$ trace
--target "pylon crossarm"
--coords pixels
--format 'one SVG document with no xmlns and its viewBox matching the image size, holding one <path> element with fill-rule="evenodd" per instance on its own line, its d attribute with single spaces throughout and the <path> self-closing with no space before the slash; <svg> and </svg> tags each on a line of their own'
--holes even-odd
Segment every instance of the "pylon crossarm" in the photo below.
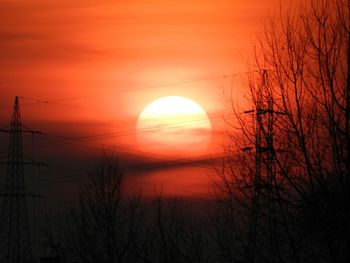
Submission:
<svg viewBox="0 0 350 263">
<path fill-rule="evenodd" d="M 1 127 L 0 132 L 6 133 L 9 133 L 11 131 L 9 129 L 2 128 Z"/>
<path fill-rule="evenodd" d="M 40 131 L 34 130 L 28 127 L 26 127 L 22 122 L 22 132 L 25 132 L 35 134 L 44 135 L 46 134 Z"/>
<path fill-rule="evenodd" d="M 6 126 L 0 128 L 0 131 L 6 130 L 10 128 L 10 125 L 6 125 Z"/>
</svg>

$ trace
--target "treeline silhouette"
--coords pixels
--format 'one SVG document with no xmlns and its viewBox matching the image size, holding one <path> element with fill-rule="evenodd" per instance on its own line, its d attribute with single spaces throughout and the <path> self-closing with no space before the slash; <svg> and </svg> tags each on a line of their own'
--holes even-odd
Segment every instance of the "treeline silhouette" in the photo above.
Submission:
<svg viewBox="0 0 350 263">
<path fill-rule="evenodd" d="M 207 244 L 200 220 L 194 219 L 192 213 L 186 213 L 183 201 L 176 199 L 165 199 L 159 193 L 151 205 L 144 208 L 145 204 L 139 195 L 130 199 L 123 192 L 123 174 L 116 155 L 112 152 L 105 152 L 100 160 L 89 173 L 90 181 L 81 195 L 79 205 L 68 212 L 59 226 L 51 224 L 50 220 L 47 221 L 45 245 L 51 250 L 52 257 L 56 258 L 58 262 L 209 262 L 209 253 Z"/>
</svg>

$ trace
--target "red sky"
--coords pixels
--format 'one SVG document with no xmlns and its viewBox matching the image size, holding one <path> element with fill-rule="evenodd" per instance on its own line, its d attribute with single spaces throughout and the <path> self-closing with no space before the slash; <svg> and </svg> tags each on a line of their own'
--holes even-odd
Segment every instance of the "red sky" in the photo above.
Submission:
<svg viewBox="0 0 350 263">
<path fill-rule="evenodd" d="M 23 119 L 28 126 L 48 132 L 48 137 L 55 135 L 71 137 L 97 136 L 78 143 L 97 148 L 101 145 L 115 145 L 126 155 L 134 156 L 127 159 L 129 164 L 140 163 L 140 155 L 148 158 L 147 153 L 140 153 L 135 141 L 135 127 L 138 115 L 147 104 L 162 96 L 177 95 L 193 99 L 207 111 L 213 126 L 212 145 L 206 154 L 213 155 L 220 152 L 224 127 L 222 115 L 226 112 L 225 92 L 229 91 L 233 82 L 233 96 L 238 102 L 242 99 L 241 82 L 244 75 L 236 76 L 232 79 L 230 75 L 247 71 L 246 62 L 249 58 L 255 33 L 259 30 L 264 19 L 278 7 L 278 0 L 208 0 L 186 1 L 173 0 L 123 1 L 61 0 L 57 1 L 37 0 L 0 0 L 0 120 L 3 125 L 10 119 L 11 107 L 15 95 L 49 102 L 25 106 L 36 101 L 21 99 Z M 144 183 L 155 182 L 174 185 L 189 192 L 202 193 L 208 190 L 209 181 L 201 168 L 197 165 L 189 169 L 188 179 L 160 170 L 145 173 L 138 178 Z M 38 156 L 63 156 L 74 150 L 75 159 L 87 153 L 85 146 L 67 148 L 47 145 Z M 7 152 L 5 143 L 1 153 Z M 171 174 L 164 179 L 166 173 Z"/>
</svg>

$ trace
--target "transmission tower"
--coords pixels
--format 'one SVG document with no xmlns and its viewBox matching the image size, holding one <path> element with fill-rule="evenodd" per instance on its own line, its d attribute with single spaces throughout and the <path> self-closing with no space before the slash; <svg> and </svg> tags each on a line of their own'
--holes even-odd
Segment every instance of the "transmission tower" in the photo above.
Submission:
<svg viewBox="0 0 350 263">
<path fill-rule="evenodd" d="M 30 235 L 26 202 L 26 196 L 36 197 L 40 197 L 35 195 L 26 193 L 24 179 L 24 164 L 40 164 L 33 162 L 25 162 L 23 156 L 22 133 L 27 132 L 34 134 L 39 132 L 24 128 L 22 125 L 18 97 L 15 97 L 12 117 L 10 125 L 0 130 L 9 134 L 9 145 L 7 161 L 7 172 L 4 186 L 4 190 L 2 194 L 3 200 L 0 222 L 0 262 L 5 263 L 33 263 L 33 258 Z"/>
<path fill-rule="evenodd" d="M 255 130 L 254 134 L 255 138 L 255 173 L 250 187 L 252 188 L 252 202 L 250 220 L 248 228 L 248 237 L 246 249 L 246 262 L 253 263 L 255 260 L 257 241 L 259 237 L 259 231 L 264 227 L 269 240 L 264 244 L 269 246 L 270 261 L 275 262 L 273 252 L 277 245 L 275 214 L 274 201 L 274 191 L 276 187 L 275 182 L 275 160 L 274 137 L 274 124 L 276 120 L 276 114 L 284 114 L 274 110 L 274 101 L 272 91 L 268 83 L 267 71 L 263 70 L 261 74 L 262 82 L 258 88 L 255 100 L 255 110 L 246 111 L 245 113 L 254 113 L 255 119 Z M 261 222 L 261 217 L 263 213 L 267 218 L 267 222 Z M 248 147 L 243 150 L 252 149 Z"/>
</svg>

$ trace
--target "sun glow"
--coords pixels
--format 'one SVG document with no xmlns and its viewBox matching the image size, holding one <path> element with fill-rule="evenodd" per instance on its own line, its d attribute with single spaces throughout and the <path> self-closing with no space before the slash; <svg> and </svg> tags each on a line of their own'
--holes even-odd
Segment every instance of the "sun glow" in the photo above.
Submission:
<svg viewBox="0 0 350 263">
<path fill-rule="evenodd" d="M 139 116 L 137 123 L 137 135 L 140 146 L 143 150 L 161 155 L 173 155 L 175 154 L 186 155 L 201 154 L 208 146 L 210 141 L 211 127 L 210 121 L 204 109 L 199 104 L 192 100 L 184 97 L 176 96 L 162 97 L 152 102 L 146 106 Z"/>
</svg>

